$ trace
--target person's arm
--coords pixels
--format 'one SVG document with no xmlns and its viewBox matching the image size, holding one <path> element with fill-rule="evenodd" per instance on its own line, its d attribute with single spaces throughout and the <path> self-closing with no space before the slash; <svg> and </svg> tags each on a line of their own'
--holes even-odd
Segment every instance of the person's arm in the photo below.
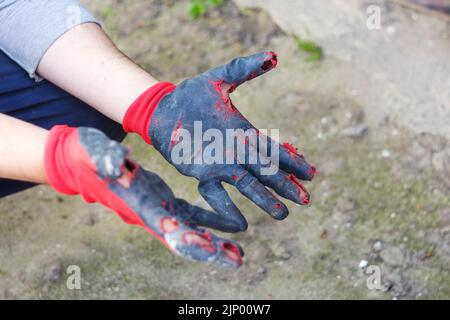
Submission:
<svg viewBox="0 0 450 320">
<path fill-rule="evenodd" d="M 99 130 L 84 127 L 76 128 L 65 126 L 55 126 L 49 131 L 37 127 L 31 124 L 0 114 L 0 177 L 38 183 L 46 183 L 62 194 L 71 195 L 80 195 L 89 203 L 97 202 L 111 209 L 127 223 L 140 226 L 152 234 L 176 254 L 193 260 L 218 263 L 225 266 L 237 268 L 243 263 L 243 249 L 233 241 L 219 237 L 199 226 L 211 228 L 226 232 L 237 231 L 233 221 L 192 205 L 184 200 L 175 197 L 171 190 L 158 175 L 142 168 L 130 159 L 128 149 L 117 142 L 111 140 Z"/>
<path fill-rule="evenodd" d="M 44 168 L 44 154 L 46 139 L 49 131 L 33 125 L 2 114 L 0 114 L 0 177 L 10 179 L 39 183 L 47 183 L 47 180 Z"/>
<path fill-rule="evenodd" d="M 25 1 L 15 0 L 0 0 L 0 49 L 26 71 L 33 79 L 43 77 L 84 101 L 117 122 L 121 123 L 126 110 L 139 95 L 157 82 L 151 75 L 132 62 L 118 50 L 102 30 L 98 21 L 78 0 L 29 0 Z"/>
<path fill-rule="evenodd" d="M 72 29 L 59 38 L 47 51 L 43 57 L 37 69 L 39 75 L 55 84 L 88 104 L 115 121 L 121 123 L 128 108 L 137 97 L 157 82 L 152 76 L 130 60 L 122 53 L 116 47 L 100 27 L 96 24 L 86 23 Z"/>
</svg>

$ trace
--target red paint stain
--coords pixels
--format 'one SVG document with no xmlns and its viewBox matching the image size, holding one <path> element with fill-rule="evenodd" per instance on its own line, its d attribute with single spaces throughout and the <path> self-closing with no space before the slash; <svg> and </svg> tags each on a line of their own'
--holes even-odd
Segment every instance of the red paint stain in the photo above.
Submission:
<svg viewBox="0 0 450 320">
<path fill-rule="evenodd" d="M 179 222 L 173 218 L 165 217 L 160 221 L 160 229 L 162 233 L 170 233 L 174 232 L 179 229 Z"/>
<path fill-rule="evenodd" d="M 266 55 L 265 58 L 263 65 L 260 67 L 266 72 L 276 67 L 278 63 L 278 61 L 277 54 L 274 52 L 266 52 L 265 55 Z"/>
<path fill-rule="evenodd" d="M 117 182 L 127 189 L 131 186 L 132 181 L 133 181 L 137 171 L 138 167 L 139 166 L 132 161 L 128 159 L 126 159 L 126 161 L 122 164 L 121 169 L 122 175 L 121 177 L 117 179 Z"/>
<path fill-rule="evenodd" d="M 237 109 L 232 102 L 229 96 L 230 93 L 234 91 L 236 87 L 236 83 L 230 84 L 232 85 L 226 83 L 222 80 L 214 81 L 210 80 L 211 84 L 215 90 L 219 95 L 220 99 L 217 102 L 215 107 L 217 111 L 222 112 L 225 116 L 225 121 L 231 117 L 237 115 L 241 115 Z"/>
<path fill-rule="evenodd" d="M 231 243 L 222 243 L 221 248 L 222 250 L 229 259 L 235 262 L 238 266 L 242 265 L 242 257 L 239 248 L 235 245 Z"/>
<path fill-rule="evenodd" d="M 224 80 L 220 80 L 216 81 L 210 80 L 211 85 L 214 87 L 215 91 L 217 91 L 218 92 L 221 99 L 224 103 L 228 103 L 229 99 L 228 92 L 228 90 L 224 90 L 226 84 L 225 84 Z"/>
<path fill-rule="evenodd" d="M 251 72 L 247 79 L 249 81 L 257 77 L 258 75 L 258 73 L 257 73 L 253 71 L 254 72 Z"/>
<path fill-rule="evenodd" d="M 319 171 L 317 170 L 315 166 L 311 166 L 311 167 L 308 173 L 311 177 L 314 177 L 319 174 Z"/>
<path fill-rule="evenodd" d="M 229 94 L 233 93 L 236 89 L 237 87 L 236 83 L 232 83 L 229 89 L 228 90 L 228 94 Z"/>
<path fill-rule="evenodd" d="M 304 156 L 299 153 L 297 148 L 295 147 L 291 144 L 287 142 L 284 142 L 284 143 L 280 145 L 285 148 L 288 152 L 291 157 L 291 158 L 295 159 L 296 157 L 297 156 L 303 159 L 304 159 Z"/>
<path fill-rule="evenodd" d="M 273 208 L 276 209 L 280 209 L 282 206 L 282 204 L 280 203 L 275 203 L 277 204 L 273 205 Z"/>
<path fill-rule="evenodd" d="M 212 241 L 212 237 L 210 233 L 206 232 L 204 233 L 200 233 L 191 231 L 183 234 L 182 237 L 184 244 L 189 245 L 195 245 L 207 251 L 212 253 L 216 252 L 216 250 L 211 241 Z"/>
<path fill-rule="evenodd" d="M 307 191 L 306 189 L 300 181 L 293 175 L 290 175 L 286 178 L 293 182 L 294 185 L 297 190 L 300 199 L 303 204 L 308 205 L 310 202 L 309 196 Z"/>
<path fill-rule="evenodd" d="M 174 130 L 173 131 L 171 136 L 170 145 L 173 146 L 176 142 L 177 144 L 180 135 L 180 131 L 182 127 L 182 122 L 180 121 L 178 121 L 176 125 Z"/>
<path fill-rule="evenodd" d="M 239 179 L 240 178 L 236 175 L 232 175 L 232 178 L 236 183 Z"/>
</svg>

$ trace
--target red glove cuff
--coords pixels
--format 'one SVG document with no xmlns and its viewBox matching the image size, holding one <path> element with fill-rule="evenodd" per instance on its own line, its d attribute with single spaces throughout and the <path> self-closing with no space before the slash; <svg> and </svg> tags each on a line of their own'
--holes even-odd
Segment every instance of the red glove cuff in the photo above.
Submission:
<svg viewBox="0 0 450 320">
<path fill-rule="evenodd" d="M 44 158 L 44 164 L 47 177 L 49 183 L 56 191 L 66 194 L 72 195 L 80 193 L 75 188 L 65 181 L 73 181 L 73 176 L 72 172 L 67 164 L 68 159 L 65 158 L 71 153 L 68 153 L 71 145 L 74 145 L 72 141 L 77 135 L 72 133 L 77 129 L 66 126 L 56 126 L 51 129 L 46 142 L 46 146 Z"/>
<path fill-rule="evenodd" d="M 108 181 L 98 177 L 95 171 L 95 166 L 84 149 L 80 144 L 78 130 L 67 126 L 56 126 L 51 129 L 47 139 L 44 162 L 45 169 L 49 184 L 57 191 L 64 194 L 73 195 L 80 194 L 84 199 L 88 203 L 98 202 L 115 211 L 126 223 L 138 225 L 142 226 L 153 233 L 140 218 L 125 202 L 108 189 Z"/>
<path fill-rule="evenodd" d="M 149 128 L 151 121 L 152 114 L 153 114 L 161 99 L 176 88 L 174 84 L 167 82 L 161 82 L 146 90 L 128 109 L 123 120 L 123 127 L 126 132 L 133 132 L 139 134 L 148 144 L 152 144 L 149 134 Z"/>
<path fill-rule="evenodd" d="M 105 183 L 96 176 L 95 171 L 95 167 L 85 150 L 81 147 L 77 128 L 69 127 L 65 125 L 59 125 L 52 128 L 47 139 L 44 157 L 44 165 L 48 183 L 57 191 L 64 194 L 71 195 L 81 194 L 85 200 L 90 203 L 97 201 L 97 197 L 95 193 L 101 189 Z"/>
</svg>

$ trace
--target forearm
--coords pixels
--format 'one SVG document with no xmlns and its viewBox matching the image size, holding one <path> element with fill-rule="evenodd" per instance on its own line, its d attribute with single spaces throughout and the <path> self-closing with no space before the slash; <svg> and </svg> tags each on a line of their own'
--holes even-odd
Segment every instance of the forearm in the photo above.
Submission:
<svg viewBox="0 0 450 320">
<path fill-rule="evenodd" d="M 139 95 L 157 82 L 152 76 L 134 63 L 118 50 L 108 37 L 98 25 L 91 23 L 87 23 L 71 29 L 60 38 L 47 50 L 38 67 L 38 74 L 80 99 L 115 121 L 121 123 L 128 108 Z"/>
<path fill-rule="evenodd" d="M 47 183 L 47 180 L 44 168 L 44 152 L 48 131 L 33 125 L 2 114 L 0 114 L 0 177 L 3 178 L 39 183 Z"/>
</svg>

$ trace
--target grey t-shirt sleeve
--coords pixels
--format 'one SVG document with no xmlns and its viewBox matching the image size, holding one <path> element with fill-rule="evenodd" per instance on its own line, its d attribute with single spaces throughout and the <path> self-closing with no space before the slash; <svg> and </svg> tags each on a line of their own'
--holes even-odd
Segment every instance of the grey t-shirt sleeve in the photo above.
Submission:
<svg viewBox="0 0 450 320">
<path fill-rule="evenodd" d="M 76 0 L 0 0 L 0 49 L 29 73 L 30 77 L 37 78 L 36 71 L 40 61 L 48 49 L 59 37 L 72 28 L 81 24 L 91 22 L 100 24 L 91 13 Z"/>
</svg>

